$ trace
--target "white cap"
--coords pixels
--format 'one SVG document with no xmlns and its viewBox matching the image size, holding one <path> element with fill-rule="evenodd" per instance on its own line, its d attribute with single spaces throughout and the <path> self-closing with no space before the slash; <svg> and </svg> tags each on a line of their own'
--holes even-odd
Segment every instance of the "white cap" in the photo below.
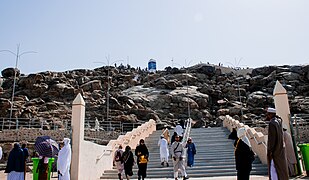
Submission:
<svg viewBox="0 0 309 180">
<path fill-rule="evenodd" d="M 269 113 L 276 113 L 276 109 L 274 108 L 268 108 L 267 111 Z"/>
</svg>

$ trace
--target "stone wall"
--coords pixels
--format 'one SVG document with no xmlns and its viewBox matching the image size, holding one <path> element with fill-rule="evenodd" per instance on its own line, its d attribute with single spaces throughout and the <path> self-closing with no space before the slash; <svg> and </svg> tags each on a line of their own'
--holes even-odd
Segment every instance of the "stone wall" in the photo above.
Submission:
<svg viewBox="0 0 309 180">
<path fill-rule="evenodd" d="M 0 131 L 0 142 L 16 142 L 23 141 L 34 142 L 37 137 L 40 136 L 49 136 L 56 141 L 60 141 L 63 140 L 64 137 L 70 137 L 69 131 L 67 130 L 45 130 L 34 128 L 30 129 L 26 128 L 25 129 L 13 130 L 6 130 Z"/>
</svg>

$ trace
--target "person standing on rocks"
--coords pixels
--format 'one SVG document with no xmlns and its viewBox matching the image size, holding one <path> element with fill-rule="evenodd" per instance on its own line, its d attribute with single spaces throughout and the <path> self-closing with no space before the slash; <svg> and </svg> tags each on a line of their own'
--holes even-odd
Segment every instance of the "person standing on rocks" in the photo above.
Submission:
<svg viewBox="0 0 309 180">
<path fill-rule="evenodd" d="M 161 164 L 164 168 L 164 163 L 166 163 L 167 167 L 169 167 L 168 160 L 169 155 L 168 144 L 167 140 L 164 138 L 163 133 L 160 137 L 159 142 L 158 140 L 158 145 L 160 148 L 160 156 Z"/>
<path fill-rule="evenodd" d="M 178 180 L 178 170 L 180 170 L 184 180 L 187 179 L 189 179 L 186 172 L 185 168 L 184 159 L 184 154 L 185 154 L 183 145 L 180 141 L 180 137 L 178 135 L 175 137 L 175 141 L 171 146 L 171 150 L 173 161 L 174 172 L 174 176 L 175 180 Z"/>
<path fill-rule="evenodd" d="M 145 144 L 144 139 L 140 139 L 139 144 L 136 148 L 135 151 L 135 155 L 137 156 L 138 174 L 138 180 L 144 180 L 146 177 L 147 165 L 148 161 L 149 153 L 148 149 Z"/>
<path fill-rule="evenodd" d="M 272 108 L 268 108 L 267 111 L 266 116 L 266 120 L 269 120 L 268 134 L 267 153 L 268 164 L 269 178 L 272 180 L 278 179 L 281 180 L 288 180 L 289 178 L 288 169 L 286 159 L 285 150 L 285 146 L 283 136 L 282 120 L 280 117 L 276 116 L 276 109 Z"/>
</svg>

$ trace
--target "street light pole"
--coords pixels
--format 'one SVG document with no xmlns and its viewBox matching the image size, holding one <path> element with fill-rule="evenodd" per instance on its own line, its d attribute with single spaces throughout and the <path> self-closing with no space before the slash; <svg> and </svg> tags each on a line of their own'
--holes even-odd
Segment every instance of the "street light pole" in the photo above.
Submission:
<svg viewBox="0 0 309 180">
<path fill-rule="evenodd" d="M 109 78 L 110 70 L 110 59 L 109 54 L 106 58 L 107 64 L 105 62 L 99 61 L 94 62 L 94 63 L 98 63 L 103 64 L 108 67 L 107 78 L 107 88 L 106 103 L 107 103 L 106 108 L 107 109 L 106 112 L 107 122 L 109 118 L 109 98 L 110 82 Z M 116 60 L 118 61 L 113 61 L 111 64 L 118 62 L 122 62 L 124 60 Z M 102 117 L 104 117 L 103 115 Z"/>
<path fill-rule="evenodd" d="M 30 51 L 24 52 L 20 54 L 19 51 L 20 44 L 17 44 L 17 49 L 16 53 L 13 52 L 9 50 L 0 50 L 0 52 L 8 52 L 14 55 L 15 57 L 16 55 L 15 66 L 14 73 L 13 86 L 11 102 L 10 113 L 10 122 L 12 117 L 12 113 L 14 102 L 14 97 L 15 93 L 16 81 L 17 72 L 18 62 L 21 56 L 25 54 L 32 53 L 38 53 L 34 51 Z"/>
<path fill-rule="evenodd" d="M 238 75 L 236 72 L 237 77 L 237 83 L 238 93 L 239 99 L 241 106 L 241 110 L 240 108 L 241 112 L 241 121 L 243 118 L 243 106 L 241 96 L 240 87 Z M 233 64 L 229 62 L 226 62 L 231 65 L 232 65 L 232 66 L 237 73 L 238 69 L 239 71 L 239 66 L 240 62 L 242 59 L 241 57 L 237 63 L 235 58 L 235 64 Z"/>
<path fill-rule="evenodd" d="M 187 92 L 186 94 L 187 98 L 187 105 L 188 115 L 188 119 L 189 119 L 191 118 L 190 113 L 190 108 L 189 95 L 188 80 L 189 71 L 188 70 L 188 66 L 191 64 L 192 60 L 187 64 L 186 59 L 185 61 L 186 69 L 185 67 L 186 73 L 186 84 L 187 88 L 186 86 Z M 179 64 L 174 62 L 174 59 L 170 60 L 172 61 L 172 65 L 173 65 L 175 64 L 181 66 L 179 67 L 183 66 Z"/>
<path fill-rule="evenodd" d="M 187 90 L 187 102 L 188 108 L 187 106 L 188 110 L 188 117 L 190 120 L 190 109 L 189 96 L 188 82 L 188 68 L 186 68 L 186 76 Z"/>
<path fill-rule="evenodd" d="M 188 71 L 189 73 L 188 68 L 188 66 L 191 64 L 192 60 L 187 64 L 186 60 L 185 59 L 186 69 L 186 75 L 187 89 L 187 97 L 188 111 L 188 119 L 191 119 L 190 112 L 190 108 L 189 95 L 188 80 L 188 74 L 189 76 Z"/>
</svg>

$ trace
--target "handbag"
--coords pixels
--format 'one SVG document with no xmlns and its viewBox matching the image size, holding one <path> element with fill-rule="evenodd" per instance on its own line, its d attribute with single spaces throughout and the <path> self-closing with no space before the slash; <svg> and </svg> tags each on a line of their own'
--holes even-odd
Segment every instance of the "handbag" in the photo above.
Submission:
<svg viewBox="0 0 309 180">
<path fill-rule="evenodd" d="M 139 163 L 142 164 L 147 163 L 148 162 L 147 158 L 143 155 L 141 155 L 139 159 Z"/>
</svg>

